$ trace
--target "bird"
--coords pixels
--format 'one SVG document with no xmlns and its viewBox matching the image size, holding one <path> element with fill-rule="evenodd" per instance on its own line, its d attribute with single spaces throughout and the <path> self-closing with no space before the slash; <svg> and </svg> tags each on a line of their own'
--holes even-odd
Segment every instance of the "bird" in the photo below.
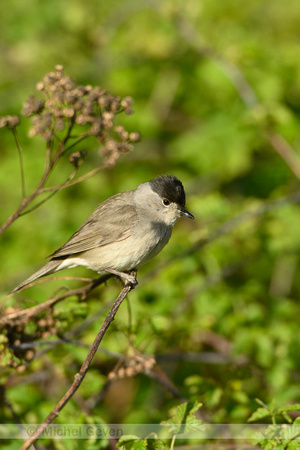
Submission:
<svg viewBox="0 0 300 450">
<path fill-rule="evenodd" d="M 184 188 L 181 181 L 173 175 L 161 175 L 147 182 L 142 183 L 134 190 L 128 190 L 112 196 L 98 206 L 92 214 L 64 245 L 49 256 L 50 260 L 40 269 L 12 290 L 10 294 L 15 293 L 38 278 L 66 269 L 83 266 L 100 273 L 108 272 L 118 276 L 126 283 L 137 284 L 135 276 L 130 275 L 131 270 L 136 270 L 159 253 L 163 249 L 170 239 L 173 227 L 181 215 L 194 220 L 194 216 L 185 208 L 186 198 Z"/>
</svg>

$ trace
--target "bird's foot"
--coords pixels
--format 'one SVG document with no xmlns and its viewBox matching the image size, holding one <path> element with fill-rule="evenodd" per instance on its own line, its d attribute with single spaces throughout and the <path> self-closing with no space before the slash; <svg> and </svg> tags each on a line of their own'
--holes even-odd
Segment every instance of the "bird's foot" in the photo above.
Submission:
<svg viewBox="0 0 300 450">
<path fill-rule="evenodd" d="M 125 287 L 126 285 L 130 285 L 134 288 L 138 283 L 136 277 L 136 271 L 132 271 L 131 273 L 122 272 L 112 269 L 105 269 L 106 271 L 118 276 L 125 281 Z"/>
</svg>

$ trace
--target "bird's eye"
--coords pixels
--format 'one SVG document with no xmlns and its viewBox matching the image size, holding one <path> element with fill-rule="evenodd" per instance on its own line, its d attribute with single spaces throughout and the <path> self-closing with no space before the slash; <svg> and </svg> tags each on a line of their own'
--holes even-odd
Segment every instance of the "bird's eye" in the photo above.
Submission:
<svg viewBox="0 0 300 450">
<path fill-rule="evenodd" d="M 164 198 L 163 201 L 163 205 L 168 206 L 170 205 L 170 201 L 168 199 Z"/>
</svg>

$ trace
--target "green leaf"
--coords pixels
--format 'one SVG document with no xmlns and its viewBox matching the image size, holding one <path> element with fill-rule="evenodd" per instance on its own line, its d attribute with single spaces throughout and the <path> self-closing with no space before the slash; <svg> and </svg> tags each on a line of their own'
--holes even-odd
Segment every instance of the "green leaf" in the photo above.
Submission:
<svg viewBox="0 0 300 450">
<path fill-rule="evenodd" d="M 169 449 L 169 445 L 168 445 L 163 441 L 160 439 L 149 439 L 148 437 L 147 442 L 147 450 L 167 450 Z"/>
<path fill-rule="evenodd" d="M 270 411 L 269 411 L 265 408 L 260 407 L 252 414 L 248 420 L 248 422 L 253 422 L 259 420 L 266 417 L 270 417 L 271 415 Z"/>
<path fill-rule="evenodd" d="M 147 445 L 147 440 L 145 439 L 141 439 L 137 441 L 130 447 L 128 447 L 132 450 L 146 450 L 148 446 Z"/>
<path fill-rule="evenodd" d="M 195 431 L 199 431 L 203 430 L 204 426 L 202 424 L 201 420 L 196 418 L 195 414 L 199 409 L 203 405 L 196 401 L 194 402 L 187 402 L 180 405 L 176 407 L 175 414 L 174 416 L 166 421 L 162 421 L 160 425 L 164 425 L 169 426 L 170 432 L 174 434 L 186 434 Z"/>
<path fill-rule="evenodd" d="M 296 403 L 296 404 L 287 405 L 278 409 L 278 413 L 280 413 L 284 411 L 300 411 L 300 403 Z"/>
<path fill-rule="evenodd" d="M 118 441 L 117 445 L 120 449 L 123 446 L 130 444 L 132 444 L 138 440 L 140 440 L 140 438 L 138 436 L 134 435 L 123 435 Z M 125 447 L 128 448 L 132 448 L 130 447 Z"/>
</svg>

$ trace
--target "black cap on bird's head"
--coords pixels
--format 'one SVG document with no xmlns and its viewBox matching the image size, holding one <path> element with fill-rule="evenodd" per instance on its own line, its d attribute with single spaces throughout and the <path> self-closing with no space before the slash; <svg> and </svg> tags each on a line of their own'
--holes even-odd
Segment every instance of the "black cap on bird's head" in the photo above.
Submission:
<svg viewBox="0 0 300 450">
<path fill-rule="evenodd" d="M 178 211 L 181 214 L 194 219 L 194 216 L 185 209 L 185 193 L 184 188 L 181 182 L 177 177 L 170 175 L 163 175 L 165 176 L 160 176 L 150 181 L 150 185 L 152 190 L 157 193 L 160 197 L 166 199 L 172 203 L 176 203 L 180 207 Z"/>
</svg>

